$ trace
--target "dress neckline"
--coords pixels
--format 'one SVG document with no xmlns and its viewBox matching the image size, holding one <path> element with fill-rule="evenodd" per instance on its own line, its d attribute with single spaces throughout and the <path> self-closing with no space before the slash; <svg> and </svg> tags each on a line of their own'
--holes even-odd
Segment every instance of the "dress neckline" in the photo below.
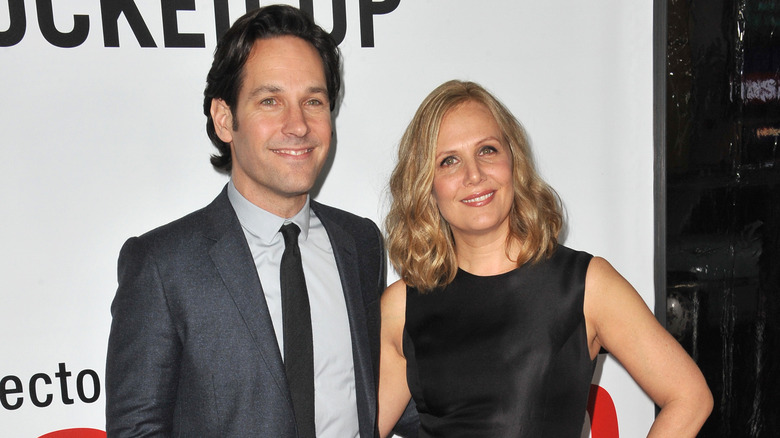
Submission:
<svg viewBox="0 0 780 438">
<path fill-rule="evenodd" d="M 487 275 L 480 275 L 469 272 L 462 268 L 458 266 L 456 277 L 459 275 L 464 275 L 469 277 L 478 278 L 491 279 L 496 278 L 500 278 L 505 276 L 509 276 L 523 269 L 527 264 L 527 263 L 502 273 Z"/>
</svg>

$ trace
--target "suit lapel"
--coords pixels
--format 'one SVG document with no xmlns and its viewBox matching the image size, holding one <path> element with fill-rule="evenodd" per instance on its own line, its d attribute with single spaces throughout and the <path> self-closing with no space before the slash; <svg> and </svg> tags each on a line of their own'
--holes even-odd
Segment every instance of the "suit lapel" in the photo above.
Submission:
<svg viewBox="0 0 780 438">
<path fill-rule="evenodd" d="M 260 353 L 263 361 L 272 376 L 276 385 L 292 407 L 283 364 L 270 315 L 254 262 L 243 232 L 224 190 L 212 205 L 214 218 L 212 230 L 215 243 L 208 252 L 223 282 L 235 304 Z"/>
<path fill-rule="evenodd" d="M 237 308 L 259 351 L 263 361 L 273 378 L 274 383 L 284 396 L 290 409 L 292 405 L 282 360 L 270 315 L 253 259 L 239 222 L 227 196 L 225 189 L 206 210 L 208 225 L 204 226 L 206 236 L 215 242 L 208 252 L 214 265 Z M 313 200 L 311 206 L 323 224 L 329 237 L 343 288 L 349 322 L 352 345 L 356 387 L 356 394 L 361 437 L 372 437 L 376 418 L 376 395 L 364 299 L 360 281 L 358 253 L 354 239 Z"/>
<path fill-rule="evenodd" d="M 334 254 L 344 294 L 348 315 L 352 344 L 356 386 L 356 393 L 361 436 L 373 436 L 373 426 L 376 415 L 376 407 L 374 402 L 376 398 L 367 323 L 365 314 L 366 310 L 361 287 L 358 269 L 359 264 L 357 250 L 354 240 L 339 224 L 328 217 L 324 210 L 318 208 L 318 204 L 312 200 L 311 206 L 327 231 Z"/>
</svg>

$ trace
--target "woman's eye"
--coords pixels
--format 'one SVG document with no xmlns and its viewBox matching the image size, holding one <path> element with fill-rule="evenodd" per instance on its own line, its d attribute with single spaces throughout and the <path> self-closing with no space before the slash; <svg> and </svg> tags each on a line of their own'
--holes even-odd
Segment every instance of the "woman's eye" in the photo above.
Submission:
<svg viewBox="0 0 780 438">
<path fill-rule="evenodd" d="M 444 167 L 449 166 L 450 166 L 456 163 L 457 161 L 455 157 L 450 156 L 445 158 L 441 161 L 440 166 Z"/>
<path fill-rule="evenodd" d="M 493 146 L 483 146 L 480 150 L 479 154 L 482 155 L 488 155 L 492 154 L 497 153 L 497 149 Z"/>
</svg>

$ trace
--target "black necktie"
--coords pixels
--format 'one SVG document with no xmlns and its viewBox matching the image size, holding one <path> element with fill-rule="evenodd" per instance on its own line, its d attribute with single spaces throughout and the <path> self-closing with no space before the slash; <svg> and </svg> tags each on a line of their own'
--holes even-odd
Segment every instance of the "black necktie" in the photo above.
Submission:
<svg viewBox="0 0 780 438">
<path fill-rule="evenodd" d="M 282 301 L 284 357 L 285 368 L 292 398 L 299 438 L 315 438 L 314 405 L 314 382 L 312 328 L 309 302 L 298 242 L 299 228 L 292 222 L 280 227 L 286 246 L 281 260 L 280 278 Z"/>
</svg>

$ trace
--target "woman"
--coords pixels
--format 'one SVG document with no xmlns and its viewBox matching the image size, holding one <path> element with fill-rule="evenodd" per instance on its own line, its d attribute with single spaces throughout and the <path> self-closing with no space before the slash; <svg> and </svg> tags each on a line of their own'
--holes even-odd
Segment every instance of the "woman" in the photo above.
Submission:
<svg viewBox="0 0 780 438">
<path fill-rule="evenodd" d="M 603 259 L 559 245 L 556 239 L 563 223 L 559 201 L 553 190 L 537 175 L 522 128 L 505 106 L 477 84 L 452 80 L 438 87 L 423 102 L 401 140 L 398 163 L 389 182 L 393 201 L 387 222 L 389 256 L 401 279 L 383 293 L 379 398 L 379 435 L 386 436 L 412 397 L 420 414 L 420 437 L 580 437 L 595 360 L 601 347 L 612 353 L 661 409 L 648 436 L 694 437 L 712 409 L 712 396 L 699 369 L 677 342 L 659 325 L 637 292 Z"/>
</svg>

